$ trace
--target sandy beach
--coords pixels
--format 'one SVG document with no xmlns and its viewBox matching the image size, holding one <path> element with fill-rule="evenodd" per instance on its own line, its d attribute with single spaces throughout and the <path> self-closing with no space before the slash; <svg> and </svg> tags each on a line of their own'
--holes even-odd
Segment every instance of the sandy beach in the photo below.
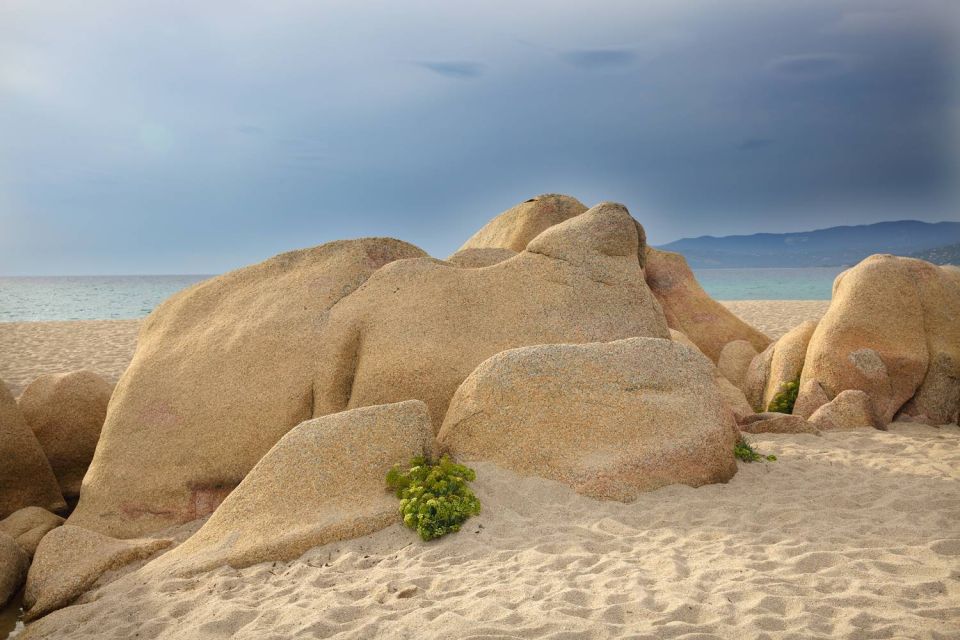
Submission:
<svg viewBox="0 0 960 640">
<path fill-rule="evenodd" d="M 16 322 L 0 323 L 0 375 L 15 396 L 38 375 L 88 368 L 98 373 L 111 382 L 116 382 L 129 363 L 135 349 L 140 320 L 91 320 L 86 321 L 32 322 Z M 733 312 L 775 340 L 794 326 L 808 319 L 818 320 L 826 311 L 830 301 L 813 300 L 785 301 L 748 300 L 722 302 Z"/>
<path fill-rule="evenodd" d="M 867 430 L 813 435 L 759 435 L 752 438 L 759 450 L 778 455 L 778 462 L 744 464 L 730 483 L 697 488 L 673 486 L 644 495 L 633 504 L 595 501 L 551 481 L 519 477 L 487 464 L 479 465 L 475 488 L 484 508 L 460 533 L 426 544 L 398 524 L 372 536 L 313 549 L 291 563 L 264 563 L 240 570 L 225 568 L 191 578 L 166 577 L 147 570 L 129 575 L 83 598 L 94 602 L 61 610 L 31 626 L 27 637 L 114 638 L 400 638 L 433 637 L 488 638 L 956 638 L 960 613 L 960 519 L 960 429 L 898 425 L 889 432 Z"/>
</svg>

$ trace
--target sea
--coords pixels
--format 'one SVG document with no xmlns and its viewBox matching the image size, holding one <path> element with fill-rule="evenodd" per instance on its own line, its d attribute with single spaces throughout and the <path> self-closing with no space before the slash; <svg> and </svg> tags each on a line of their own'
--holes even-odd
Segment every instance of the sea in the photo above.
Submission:
<svg viewBox="0 0 960 640">
<path fill-rule="evenodd" d="M 134 276 L 34 276 L 0 277 L 0 322 L 111 319 L 134 319 L 146 316 L 160 303 L 174 293 L 212 276 L 208 275 L 160 275 Z M 714 298 L 720 300 L 742 300 L 771 299 L 806 300 L 829 299 L 833 280 L 842 268 L 716 269 L 695 269 L 695 274 L 704 289 Z"/>
</svg>

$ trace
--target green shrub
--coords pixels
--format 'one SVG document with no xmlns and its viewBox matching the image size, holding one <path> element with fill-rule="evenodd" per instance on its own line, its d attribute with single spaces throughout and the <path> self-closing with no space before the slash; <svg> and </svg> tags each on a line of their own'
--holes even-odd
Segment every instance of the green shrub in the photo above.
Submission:
<svg viewBox="0 0 960 640">
<path fill-rule="evenodd" d="M 776 456 L 772 455 L 763 455 L 754 450 L 751 444 L 741 435 L 734 447 L 734 453 L 735 457 L 745 462 L 758 462 L 763 460 L 772 461 L 776 461 Z"/>
<path fill-rule="evenodd" d="M 400 511 L 405 525 L 418 533 L 423 540 L 430 540 L 451 532 L 459 531 L 461 524 L 471 516 L 478 515 L 481 509 L 480 502 L 466 483 L 475 480 L 475 471 L 465 466 L 455 463 L 445 456 L 436 464 L 422 456 L 410 460 L 409 469 L 404 471 L 398 463 L 387 473 L 386 482 L 400 500 Z"/>
<path fill-rule="evenodd" d="M 780 390 L 771 401 L 768 407 L 769 411 L 791 414 L 793 410 L 798 394 L 799 388 L 799 379 L 783 383 Z"/>
</svg>

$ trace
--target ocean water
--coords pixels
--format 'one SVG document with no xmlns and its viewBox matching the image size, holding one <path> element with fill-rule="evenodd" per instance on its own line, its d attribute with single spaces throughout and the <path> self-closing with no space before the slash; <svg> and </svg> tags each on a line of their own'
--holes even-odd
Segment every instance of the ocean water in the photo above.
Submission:
<svg viewBox="0 0 960 640">
<path fill-rule="evenodd" d="M 716 300 L 827 300 L 831 298 L 832 284 L 836 276 L 847 267 L 818 267 L 816 268 L 741 268 L 701 269 L 695 270 L 696 277 L 707 293 Z"/>
<path fill-rule="evenodd" d="M 161 302 L 173 294 L 195 283 L 210 277 L 206 275 L 169 275 L 165 276 L 65 276 L 43 277 L 0 277 L 0 322 L 13 321 L 81 320 L 94 319 L 130 319 L 145 317 Z"/>
<path fill-rule="evenodd" d="M 0 322 L 99 319 L 128 319 L 144 317 L 171 294 L 211 276 L 203 275 L 170 275 L 166 276 L 68 276 L 46 277 L 0 277 Z M 706 291 L 717 300 L 770 299 L 829 299 L 833 280 L 842 268 L 791 268 L 787 269 L 696 269 L 696 276 Z"/>
</svg>

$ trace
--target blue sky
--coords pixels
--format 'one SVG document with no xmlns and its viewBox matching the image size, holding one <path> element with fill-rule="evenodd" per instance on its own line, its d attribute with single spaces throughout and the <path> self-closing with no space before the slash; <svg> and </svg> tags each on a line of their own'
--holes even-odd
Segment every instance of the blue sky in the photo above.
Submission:
<svg viewBox="0 0 960 640">
<path fill-rule="evenodd" d="M 497 212 L 540 192 L 566 192 L 588 203 L 614 199 L 626 203 L 656 245 L 687 236 L 797 230 L 895 219 L 960 220 L 960 2 L 923 0 L 846 2 L 807 0 L 484 2 L 244 2 L 30 1 L 0 2 L 0 274 L 218 273 L 280 252 L 342 238 L 381 235 L 403 238 L 443 258 Z"/>
</svg>

